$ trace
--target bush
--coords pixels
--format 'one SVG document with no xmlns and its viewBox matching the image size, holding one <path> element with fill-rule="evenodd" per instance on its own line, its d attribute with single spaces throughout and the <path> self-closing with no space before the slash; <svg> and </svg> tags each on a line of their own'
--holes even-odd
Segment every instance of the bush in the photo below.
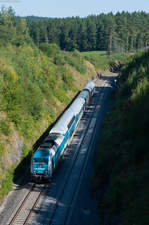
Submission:
<svg viewBox="0 0 149 225">
<path fill-rule="evenodd" d="M 22 150 L 22 156 L 23 158 L 26 157 L 31 149 L 28 147 L 26 147 L 28 146 L 24 144 Z"/>
<path fill-rule="evenodd" d="M 0 160 L 1 158 L 6 151 L 6 147 L 5 144 L 0 142 Z"/>
<path fill-rule="evenodd" d="M 86 67 L 84 63 L 85 63 L 83 58 L 80 53 L 76 50 L 75 51 L 71 53 L 67 53 L 67 51 L 64 56 L 66 62 L 73 67 L 79 72 L 83 74 L 85 74 L 86 70 Z"/>
<path fill-rule="evenodd" d="M 45 43 L 41 43 L 40 46 L 39 46 L 42 51 L 49 57 L 55 57 L 55 54 L 56 56 L 59 52 L 60 54 L 60 50 L 59 46 L 54 43 L 54 44 Z"/>
<path fill-rule="evenodd" d="M 6 196 L 12 188 L 13 182 L 13 172 L 16 166 L 15 163 L 13 166 L 3 173 L 5 174 L 5 175 L 3 180 L 1 181 L 0 179 L 0 200 L 2 200 L 4 196 Z"/>
<path fill-rule="evenodd" d="M 0 120 L 0 132 L 7 136 L 8 135 L 11 133 L 10 125 L 7 119 L 7 121 L 3 120 Z"/>
<path fill-rule="evenodd" d="M 59 89 L 54 92 L 56 93 L 54 93 L 57 98 L 63 103 L 64 103 L 68 104 L 70 100 L 68 96 L 67 98 L 65 91 L 63 89 Z"/>
</svg>

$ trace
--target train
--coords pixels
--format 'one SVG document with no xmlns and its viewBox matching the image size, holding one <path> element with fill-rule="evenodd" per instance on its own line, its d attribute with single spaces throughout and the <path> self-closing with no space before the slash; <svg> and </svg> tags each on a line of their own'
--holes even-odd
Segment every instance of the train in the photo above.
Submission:
<svg viewBox="0 0 149 225">
<path fill-rule="evenodd" d="M 59 119 L 50 131 L 48 135 L 42 143 L 37 149 L 34 153 L 31 159 L 31 176 L 33 181 L 38 182 L 36 181 L 47 180 L 51 180 L 54 172 L 59 162 L 60 161 L 69 145 L 72 138 L 77 128 L 85 110 L 85 109 L 89 103 L 94 93 L 95 89 L 95 82 L 94 80 L 90 80 L 78 95 L 68 108 Z"/>
</svg>

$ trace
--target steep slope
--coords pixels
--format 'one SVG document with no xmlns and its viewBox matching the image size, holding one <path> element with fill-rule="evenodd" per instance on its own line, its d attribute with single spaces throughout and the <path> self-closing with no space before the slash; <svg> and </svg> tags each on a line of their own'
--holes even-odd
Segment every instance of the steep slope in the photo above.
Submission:
<svg viewBox="0 0 149 225">
<path fill-rule="evenodd" d="M 148 102 L 149 96 L 149 51 L 144 53 L 140 53 L 124 66 L 118 80 L 118 90 L 115 96 L 116 100 L 110 112 L 107 114 L 99 146 L 97 163 L 95 171 L 94 183 L 93 187 L 98 197 L 100 213 L 102 211 L 101 216 L 102 224 L 110 224 L 133 225 L 131 224 L 140 225 L 145 225 L 149 224 L 149 203 L 148 195 L 149 185 L 149 169 L 148 165 L 149 157 L 148 145 L 149 133 L 149 106 Z"/>
<path fill-rule="evenodd" d="M 0 80 L 1 84 L 0 91 L 1 95 L 0 124 L 0 133 L 1 137 L 0 144 L 0 188 L 1 186 L 0 198 L 2 198 L 4 188 L 6 193 L 12 184 L 13 171 L 16 166 L 28 153 L 32 148 L 32 146 L 37 139 L 55 119 L 87 81 L 90 77 L 95 75 L 94 69 L 86 63 L 77 51 L 70 53 L 60 51 L 56 45 L 50 45 L 48 46 L 51 50 L 56 48 L 56 52 L 55 52 L 49 56 L 43 51 L 39 50 L 36 46 L 25 44 L 18 47 L 8 44 L 8 46 L 2 47 L 0 49 Z"/>
<path fill-rule="evenodd" d="M 92 66 L 85 61 L 78 51 L 69 52 L 61 51 L 59 47 L 55 44 L 41 43 L 40 46 L 36 46 L 30 36 L 28 30 L 28 26 L 25 19 L 19 18 L 15 16 L 15 13 L 11 7 L 7 9 L 3 7 L 0 12 L 0 137 L 0 200 L 6 195 L 11 188 L 14 175 L 15 169 L 22 159 L 32 150 L 32 146 L 35 142 L 70 102 L 76 94 L 84 85 L 90 77 L 95 75 L 96 71 Z"/>
</svg>

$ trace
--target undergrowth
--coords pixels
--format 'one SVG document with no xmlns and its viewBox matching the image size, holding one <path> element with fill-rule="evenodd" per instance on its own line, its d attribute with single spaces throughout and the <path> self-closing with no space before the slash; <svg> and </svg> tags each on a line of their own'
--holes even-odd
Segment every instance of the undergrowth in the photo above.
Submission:
<svg viewBox="0 0 149 225">
<path fill-rule="evenodd" d="M 82 52 L 81 55 L 87 60 L 93 64 L 97 70 L 104 71 L 111 70 L 109 71 L 115 72 L 119 71 L 124 63 L 126 63 L 130 54 L 131 53 L 116 53 L 112 55 L 108 55 L 106 52 L 102 51 L 95 51 L 90 52 Z"/>
<path fill-rule="evenodd" d="M 149 181 L 148 177 L 149 171 L 148 163 L 149 159 L 148 143 L 149 135 L 149 106 L 148 102 L 149 96 L 149 63 L 148 65 L 149 57 L 149 51 L 143 53 L 139 53 L 123 66 L 122 71 L 118 79 L 118 90 L 115 99 L 115 103 L 107 115 L 105 120 L 98 150 L 98 158 L 96 166 L 93 187 L 96 192 L 102 188 L 104 188 L 104 194 L 99 201 L 103 204 L 104 212 L 104 217 L 105 219 L 108 211 L 112 218 L 119 217 L 119 223 L 114 224 L 129 225 L 149 225 L 149 217 L 148 210 L 149 212 L 148 195 Z M 104 218 L 103 220 L 102 224 L 104 224 Z"/>
</svg>

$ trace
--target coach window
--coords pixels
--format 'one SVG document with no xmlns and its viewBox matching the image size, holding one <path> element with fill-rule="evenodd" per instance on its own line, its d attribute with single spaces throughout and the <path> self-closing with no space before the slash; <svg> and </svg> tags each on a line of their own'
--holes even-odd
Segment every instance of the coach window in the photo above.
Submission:
<svg viewBox="0 0 149 225">
<path fill-rule="evenodd" d="M 68 128 L 69 130 L 72 125 L 75 119 L 75 116 L 73 116 L 73 117 L 69 123 L 68 126 Z"/>
</svg>

